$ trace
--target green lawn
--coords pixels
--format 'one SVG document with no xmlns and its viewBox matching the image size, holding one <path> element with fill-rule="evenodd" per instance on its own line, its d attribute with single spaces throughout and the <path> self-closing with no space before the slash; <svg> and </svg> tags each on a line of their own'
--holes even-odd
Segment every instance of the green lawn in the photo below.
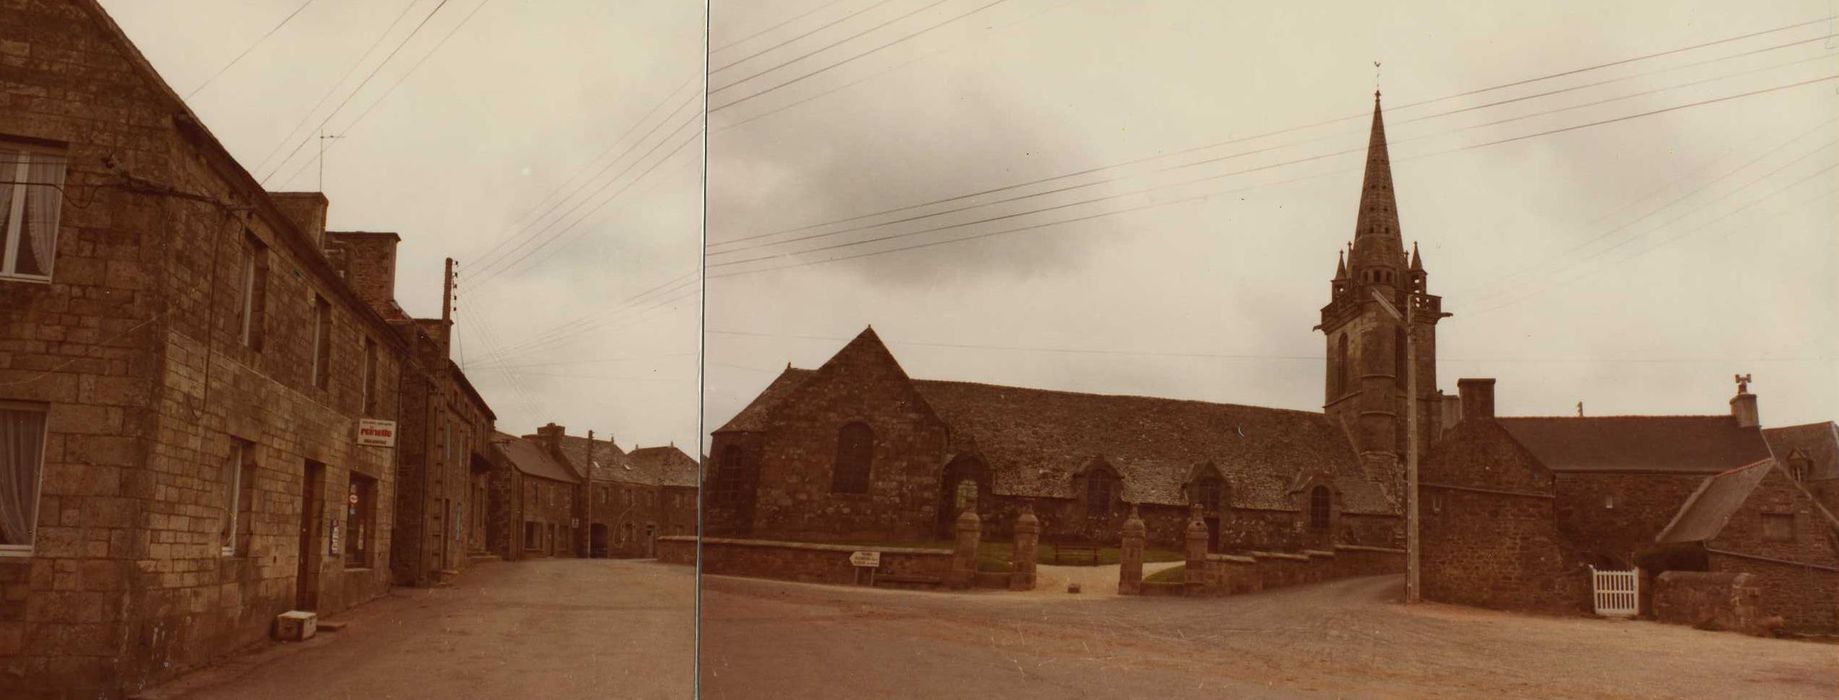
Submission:
<svg viewBox="0 0 1839 700">
<path fill-rule="evenodd" d="M 977 570 L 987 572 L 1013 572 L 1012 558 L 1014 546 L 1012 541 L 984 541 L 978 546 Z M 946 549 L 954 549 L 955 543 L 946 539 L 920 542 L 850 544 L 865 549 L 873 549 L 877 547 L 908 547 Z M 1161 562 L 1184 561 L 1186 556 L 1178 551 L 1146 548 L 1144 556 L 1145 562 Z M 1098 564 L 1108 565 L 1119 563 L 1120 551 L 1119 547 L 1100 547 L 1097 552 Z M 1044 543 L 1037 546 L 1037 564 L 1052 564 L 1054 555 L 1054 545 Z M 1086 560 L 1082 553 L 1073 555 L 1081 564 Z"/>
<path fill-rule="evenodd" d="M 1144 577 L 1143 581 L 1147 583 L 1185 583 L 1186 579 L 1185 574 L 1186 574 L 1185 565 L 1173 567 L 1159 571 L 1148 576 Z"/>
</svg>

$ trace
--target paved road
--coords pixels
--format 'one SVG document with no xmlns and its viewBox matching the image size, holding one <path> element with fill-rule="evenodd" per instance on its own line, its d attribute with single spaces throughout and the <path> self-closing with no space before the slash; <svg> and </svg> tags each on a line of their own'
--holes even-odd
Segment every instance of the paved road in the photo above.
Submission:
<svg viewBox="0 0 1839 700">
<path fill-rule="evenodd" d="M 1524 616 L 1433 604 L 1407 608 L 1399 604 L 1402 576 L 1347 580 L 1217 600 L 1149 599 L 1110 595 L 944 594 L 829 587 L 726 577 L 703 578 L 702 698 L 974 698 L 1464 697 L 1839 697 L 1839 645 L 1755 638 L 1645 622 Z"/>
<path fill-rule="evenodd" d="M 448 588 L 394 590 L 390 596 L 337 616 L 350 626 L 300 644 L 280 645 L 180 679 L 148 695 L 191 700 L 274 698 L 321 700 L 449 698 L 667 698 L 672 700 L 693 697 L 694 570 L 646 561 L 558 559 L 511 563 L 487 562 L 473 567 Z"/>
</svg>

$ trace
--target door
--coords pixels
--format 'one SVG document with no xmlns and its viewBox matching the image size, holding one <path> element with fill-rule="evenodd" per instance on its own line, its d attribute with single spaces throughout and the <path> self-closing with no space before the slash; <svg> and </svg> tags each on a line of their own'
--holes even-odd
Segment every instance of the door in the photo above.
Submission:
<svg viewBox="0 0 1839 700">
<path fill-rule="evenodd" d="M 324 506 L 323 494 L 325 469 L 324 465 L 309 460 L 305 465 L 302 483 L 301 514 L 299 533 L 295 609 L 311 611 L 317 609 L 319 569 L 324 556 L 321 547 L 321 525 Z"/>
</svg>

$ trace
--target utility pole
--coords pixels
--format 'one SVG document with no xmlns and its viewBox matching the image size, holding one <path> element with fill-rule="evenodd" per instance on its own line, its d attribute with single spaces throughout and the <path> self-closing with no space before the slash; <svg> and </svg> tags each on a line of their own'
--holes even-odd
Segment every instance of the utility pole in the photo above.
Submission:
<svg viewBox="0 0 1839 700">
<path fill-rule="evenodd" d="M 1416 380 L 1416 344 L 1414 322 L 1415 292 L 1407 292 L 1403 314 L 1377 290 L 1372 290 L 1373 297 L 1385 312 L 1405 325 L 1407 424 L 1406 476 L 1407 480 L 1406 506 L 1407 524 L 1407 568 L 1406 603 L 1421 602 L 1420 572 L 1419 499 L 1418 456 L 1419 448 L 1418 421 L 1419 411 Z"/>
<path fill-rule="evenodd" d="M 595 490 L 593 481 L 594 463 L 593 457 L 595 448 L 594 437 L 594 432 L 591 428 L 587 433 L 586 464 L 584 465 L 585 479 L 583 517 L 583 524 L 586 529 L 586 558 L 593 558 L 592 541 L 592 512 Z"/>
<path fill-rule="evenodd" d="M 443 358 L 450 358 L 452 327 L 453 305 L 455 286 L 455 260 L 449 257 L 445 259 L 444 284 L 441 319 L 442 323 L 441 353 Z"/>
</svg>

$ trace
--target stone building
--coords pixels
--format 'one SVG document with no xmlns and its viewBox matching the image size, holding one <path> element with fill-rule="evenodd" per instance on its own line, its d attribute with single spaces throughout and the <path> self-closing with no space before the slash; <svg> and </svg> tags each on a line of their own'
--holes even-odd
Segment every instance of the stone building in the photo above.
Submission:
<svg viewBox="0 0 1839 700">
<path fill-rule="evenodd" d="M 1777 461 L 1787 469 L 1789 475 L 1804 486 L 1831 513 L 1839 514 L 1839 424 L 1830 421 L 1803 425 L 1764 429 L 1764 437 Z"/>
<path fill-rule="evenodd" d="M 576 534 L 584 509 L 582 497 L 584 478 L 569 467 L 560 453 L 560 427 L 546 426 L 539 431 L 538 439 L 521 438 L 502 433 L 493 433 L 491 440 L 492 455 L 490 516 L 486 525 L 489 551 L 506 560 L 540 557 L 575 557 L 580 550 Z"/>
<path fill-rule="evenodd" d="M 1427 599 L 1500 608 L 1572 613 L 1591 610 L 1590 568 L 1625 569 L 1640 566 L 1648 575 L 1670 570 L 1755 572 L 1764 583 L 1764 609 L 1790 609 L 1789 601 L 1825 594 L 1825 613 L 1796 612 L 1790 624 L 1818 628 L 1831 627 L 1839 569 L 1832 568 L 1832 517 L 1776 458 L 1759 425 L 1756 396 L 1740 386 L 1726 416 L 1495 417 L 1492 380 L 1460 379 L 1461 419 L 1428 454 L 1421 469 L 1424 595 Z M 1763 510 L 1783 516 L 1782 541 L 1758 535 Z"/>
<path fill-rule="evenodd" d="M 93 0 L 25 0 L 0 4 L 0 182 L 0 452 L 0 696 L 105 696 L 128 693 L 266 637 L 275 615 L 293 608 L 333 612 L 378 596 L 388 588 L 396 460 L 390 447 L 359 445 L 361 420 L 398 421 L 398 386 L 411 357 L 407 342 L 343 279 L 337 246 L 324 234 L 323 196 L 270 194 L 235 161 Z"/>
<path fill-rule="evenodd" d="M 590 511 L 592 556 L 629 557 L 656 557 L 656 537 L 694 534 L 696 530 L 696 503 L 698 467 L 696 461 L 673 446 L 634 449 L 614 460 L 600 461 L 594 465 Z M 608 440 L 607 444 L 614 452 L 619 449 Z"/>
<path fill-rule="evenodd" d="M 909 378 L 871 328 L 814 371 L 788 368 L 739 414 L 713 433 L 703 527 L 707 535 L 845 542 L 933 541 L 945 539 L 961 506 L 974 498 L 988 537 L 1004 537 L 1018 507 L 1033 506 L 1045 540 L 1115 542 L 1131 505 L 1139 506 L 1151 543 L 1172 547 L 1181 543 L 1189 504 L 1201 503 L 1213 550 L 1286 549 L 1342 544 L 1401 545 L 1402 459 L 1410 411 L 1419 412 L 1421 436 L 1439 435 L 1442 400 L 1435 390 L 1435 329 L 1443 314 L 1440 298 L 1429 294 L 1422 258 L 1404 249 L 1377 93 L 1353 242 L 1339 257 L 1318 325 L 1328 346 L 1323 411 L 1316 412 L 1141 397 L 1111 396 Z M 1407 399 L 1405 338 L 1417 342 L 1416 375 L 1423 397 L 1413 409 Z M 1409 321 L 1391 316 L 1390 309 L 1409 310 Z"/>
</svg>

